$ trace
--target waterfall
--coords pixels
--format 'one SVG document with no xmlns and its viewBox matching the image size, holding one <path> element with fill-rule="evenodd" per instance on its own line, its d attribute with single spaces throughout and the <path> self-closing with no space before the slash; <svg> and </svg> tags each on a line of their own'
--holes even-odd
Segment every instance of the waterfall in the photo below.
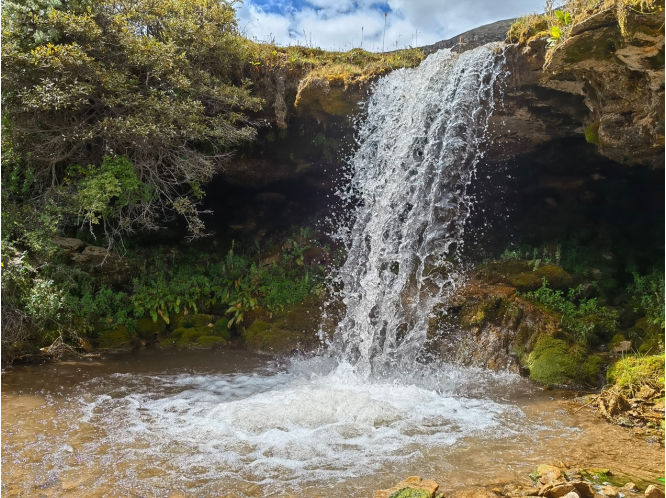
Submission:
<svg viewBox="0 0 666 498">
<path fill-rule="evenodd" d="M 417 68 L 396 70 L 376 83 L 367 105 L 367 117 L 359 128 L 359 148 L 351 160 L 353 176 L 350 191 L 360 202 L 349 238 L 348 257 L 341 270 L 346 315 L 338 325 L 334 338 L 334 346 L 342 359 L 356 365 L 357 370 L 364 375 L 401 364 L 407 365 L 415 361 L 425 340 L 432 307 L 452 291 L 459 276 L 453 263 L 461 246 L 465 221 L 470 211 L 470 202 L 466 190 L 481 154 L 480 149 L 494 105 L 493 94 L 495 82 L 503 67 L 503 54 L 499 44 L 490 44 L 459 55 L 449 50 L 442 50 L 428 57 Z"/>
</svg>

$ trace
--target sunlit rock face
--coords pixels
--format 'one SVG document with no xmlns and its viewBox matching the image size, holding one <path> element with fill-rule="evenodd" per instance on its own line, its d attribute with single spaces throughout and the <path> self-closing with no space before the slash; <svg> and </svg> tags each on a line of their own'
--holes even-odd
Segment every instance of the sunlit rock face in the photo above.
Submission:
<svg viewBox="0 0 666 498">
<path fill-rule="evenodd" d="M 570 38 L 548 54 L 545 39 L 534 39 L 523 45 L 510 45 L 507 49 L 507 64 L 510 75 L 503 84 L 505 91 L 504 107 L 499 107 L 491 124 L 493 135 L 496 139 L 493 154 L 506 156 L 530 150 L 536 145 L 551 139 L 569 136 L 585 136 L 588 141 L 597 145 L 601 153 L 613 160 L 628 165 L 644 164 L 653 167 L 664 167 L 664 11 L 646 16 L 631 12 L 627 20 L 627 34 L 622 36 L 614 10 L 605 10 L 574 26 Z"/>
</svg>

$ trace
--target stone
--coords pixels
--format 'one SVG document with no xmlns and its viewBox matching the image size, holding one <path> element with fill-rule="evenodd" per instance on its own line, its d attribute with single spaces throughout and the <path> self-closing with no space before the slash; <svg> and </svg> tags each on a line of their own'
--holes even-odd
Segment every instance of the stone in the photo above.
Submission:
<svg viewBox="0 0 666 498">
<path fill-rule="evenodd" d="M 563 498 L 580 498 L 580 496 L 574 491 L 572 491 L 563 496 Z"/>
<path fill-rule="evenodd" d="M 617 498 L 619 497 L 619 493 L 617 489 L 613 486 L 607 485 L 608 486 L 603 486 L 599 491 L 601 494 L 606 496 L 609 498 Z"/>
<path fill-rule="evenodd" d="M 664 491 L 660 489 L 653 485 L 649 485 L 645 491 L 645 498 L 664 498 L 665 496 Z"/>
<path fill-rule="evenodd" d="M 85 247 L 85 243 L 79 239 L 73 238 L 58 237 L 55 237 L 51 240 L 65 251 L 69 253 L 73 252 L 77 252 Z"/>
<path fill-rule="evenodd" d="M 575 490 L 574 484 L 569 483 L 566 483 L 555 486 L 548 491 L 545 495 L 548 498 L 561 498 L 571 492 Z"/>
<path fill-rule="evenodd" d="M 627 341 L 622 341 L 619 343 L 614 347 L 613 346 L 612 352 L 617 353 L 622 353 L 631 351 L 632 344 L 631 341 L 625 340 Z"/>
<path fill-rule="evenodd" d="M 411 490 L 424 491 L 424 497 L 433 498 L 439 486 L 434 480 L 424 480 L 418 476 L 411 476 L 389 489 L 379 490 L 374 493 L 374 498 L 389 498 L 397 494 L 406 489 Z"/>
<path fill-rule="evenodd" d="M 593 498 L 596 492 L 592 485 L 588 483 L 583 481 L 575 482 L 573 484 L 575 488 L 577 494 L 582 498 Z"/>
<path fill-rule="evenodd" d="M 458 491 L 454 493 L 453 498 L 497 498 L 497 494 L 491 490 L 481 487 L 473 487 Z"/>
<path fill-rule="evenodd" d="M 635 483 L 631 482 L 629 482 L 625 484 L 622 489 L 625 492 L 630 492 L 635 493 L 639 491 L 639 490 Z"/>
</svg>

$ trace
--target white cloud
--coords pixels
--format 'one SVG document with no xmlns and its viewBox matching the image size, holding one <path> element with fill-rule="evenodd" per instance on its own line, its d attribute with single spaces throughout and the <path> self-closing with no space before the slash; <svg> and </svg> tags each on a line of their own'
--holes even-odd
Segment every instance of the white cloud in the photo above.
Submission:
<svg viewBox="0 0 666 498">
<path fill-rule="evenodd" d="M 380 2 L 371 0 L 301 0 L 302 7 L 296 8 L 290 0 L 246 0 L 238 12 L 239 24 L 248 36 L 264 41 L 272 40 L 281 45 L 308 44 L 331 50 L 346 50 L 360 46 L 363 35 L 363 49 L 381 51 L 384 34 L 384 15 Z M 431 44 L 488 23 L 542 10 L 544 0 L 466 0 L 386 0 L 384 4 L 390 7 L 386 21 L 385 49 L 414 45 L 418 39 L 418 46 Z"/>
</svg>

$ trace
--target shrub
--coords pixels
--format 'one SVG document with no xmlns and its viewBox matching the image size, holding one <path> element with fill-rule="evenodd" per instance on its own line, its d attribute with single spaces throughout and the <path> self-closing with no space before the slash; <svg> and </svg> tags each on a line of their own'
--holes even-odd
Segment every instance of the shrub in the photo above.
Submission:
<svg viewBox="0 0 666 498">
<path fill-rule="evenodd" d="M 579 342 L 590 344 L 597 340 L 599 335 L 613 333 L 617 328 L 617 311 L 599 305 L 596 298 L 591 299 L 577 298 L 582 292 L 581 286 L 569 290 L 565 298 L 563 291 L 550 289 L 547 280 L 543 278 L 542 286 L 538 290 L 524 294 L 525 298 L 541 303 L 547 308 L 560 314 L 563 328 L 574 335 Z"/>
</svg>

